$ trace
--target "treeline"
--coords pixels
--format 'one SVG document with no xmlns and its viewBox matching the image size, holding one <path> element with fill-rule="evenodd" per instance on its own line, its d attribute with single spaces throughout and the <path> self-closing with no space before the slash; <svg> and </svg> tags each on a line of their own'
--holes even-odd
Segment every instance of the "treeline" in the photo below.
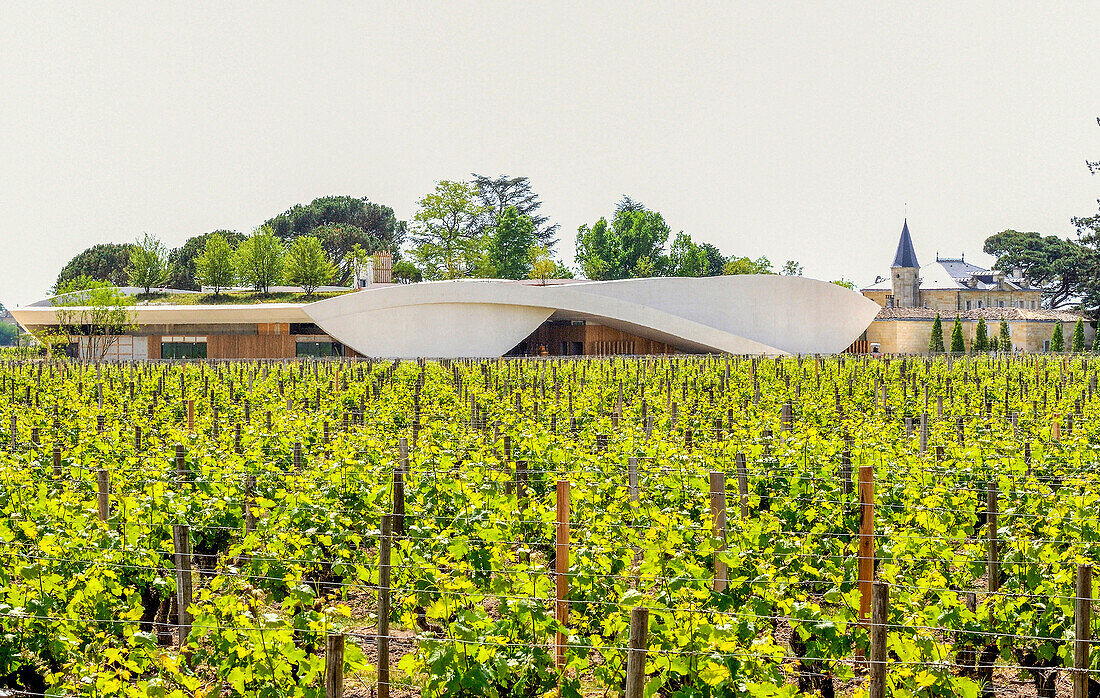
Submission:
<svg viewBox="0 0 1100 698">
<path fill-rule="evenodd" d="M 308 293 L 325 284 L 350 285 L 356 266 L 381 250 L 394 255 L 393 281 L 405 282 L 475 277 L 515 279 L 572 278 L 576 272 L 588 279 L 601 280 L 654 276 L 713 276 L 723 274 L 802 274 L 802 265 L 790 260 L 776 271 L 768 259 L 725 255 L 711 243 L 698 243 L 683 230 L 673 236 L 662 215 L 625 196 L 610 215 L 577 230 L 575 270 L 553 254 L 559 228 L 542 213 L 542 202 L 527 177 L 472 175 L 471 181 L 440 181 L 431 192 L 420 199 L 412 221 L 398 221 L 391 208 L 363 197 L 327 196 L 290 209 L 260 224 L 249 236 L 229 229 L 194 236 L 177 248 L 167 249 L 156 237 L 147 235 L 133 244 L 99 244 L 78 254 L 61 270 L 54 287 L 55 293 L 93 281 L 140 287 L 147 292 L 162 287 L 197 290 L 204 286 L 216 290 L 244 284 L 264 293 L 283 282 L 304 287 Z"/>
</svg>

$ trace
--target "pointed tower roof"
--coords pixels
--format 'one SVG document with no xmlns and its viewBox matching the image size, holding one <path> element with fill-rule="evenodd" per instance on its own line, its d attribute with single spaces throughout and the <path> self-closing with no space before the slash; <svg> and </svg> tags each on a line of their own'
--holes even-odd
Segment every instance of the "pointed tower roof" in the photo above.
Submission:
<svg viewBox="0 0 1100 698">
<path fill-rule="evenodd" d="M 903 225 L 903 229 L 901 233 L 894 260 L 891 267 L 896 268 L 902 267 L 907 268 L 919 268 L 919 266 L 911 238 L 906 219 Z"/>
</svg>

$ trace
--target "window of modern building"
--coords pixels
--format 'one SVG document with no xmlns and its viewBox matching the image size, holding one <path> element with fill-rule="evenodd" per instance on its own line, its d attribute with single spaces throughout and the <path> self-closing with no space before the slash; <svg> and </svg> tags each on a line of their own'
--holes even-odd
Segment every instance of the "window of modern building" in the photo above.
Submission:
<svg viewBox="0 0 1100 698">
<path fill-rule="evenodd" d="M 205 337 L 192 337 L 166 336 L 161 339 L 161 359 L 207 359 L 207 342 Z"/>
<path fill-rule="evenodd" d="M 584 347 L 583 342 L 572 342 L 572 355 L 584 355 Z"/>
<path fill-rule="evenodd" d="M 343 355 L 343 348 L 341 344 L 337 342 L 325 341 L 298 341 L 296 344 L 296 357 L 305 358 L 318 358 L 337 357 Z"/>
</svg>

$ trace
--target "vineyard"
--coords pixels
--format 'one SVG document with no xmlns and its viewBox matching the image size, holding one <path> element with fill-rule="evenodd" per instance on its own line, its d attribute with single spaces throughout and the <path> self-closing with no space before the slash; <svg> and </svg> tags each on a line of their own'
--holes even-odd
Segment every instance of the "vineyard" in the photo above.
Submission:
<svg viewBox="0 0 1100 698">
<path fill-rule="evenodd" d="M 942 357 L 930 359 L 688 357 L 427 362 L 340 362 L 95 365 L 10 362 L 0 370 L 0 695 L 161 696 L 561 696 L 714 698 L 794 696 L 1087 696 L 1100 694 L 1100 652 L 1091 652 L 1091 564 L 1100 552 L 1100 431 L 1096 360 L 1082 356 Z"/>
</svg>

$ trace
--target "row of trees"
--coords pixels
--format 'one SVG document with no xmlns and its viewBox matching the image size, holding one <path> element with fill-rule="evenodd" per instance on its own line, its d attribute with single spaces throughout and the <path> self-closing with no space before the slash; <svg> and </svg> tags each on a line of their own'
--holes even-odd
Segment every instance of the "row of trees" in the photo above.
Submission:
<svg viewBox="0 0 1100 698">
<path fill-rule="evenodd" d="M 362 197 L 338 196 L 320 197 L 305 205 L 297 205 L 263 223 L 251 237 L 228 229 L 197 235 L 171 251 L 148 235 L 135 244 L 102 244 L 89 248 L 70 261 L 60 273 L 54 288 L 83 277 L 119 285 L 131 284 L 147 290 L 162 286 L 194 290 L 204 285 L 220 288 L 240 282 L 265 290 L 282 276 L 258 267 L 257 254 L 264 259 L 276 251 L 270 237 L 282 244 L 290 262 L 299 257 L 309 260 L 309 280 L 318 272 L 332 270 L 323 283 L 349 285 L 356 260 L 387 249 L 393 255 L 395 280 L 406 281 L 484 277 L 514 279 L 572 278 L 574 271 L 552 255 L 560 226 L 550 223 L 527 177 L 473 175 L 470 181 L 441 181 L 417 203 L 417 210 L 411 222 L 398 221 L 391 208 Z M 683 230 L 674 236 L 662 215 L 625 196 L 611 215 L 577 229 L 575 261 L 583 277 L 598 280 L 651 276 L 713 276 L 723 274 L 777 274 L 767 257 L 726 256 L 711 243 L 697 243 Z M 802 265 L 788 260 L 777 273 L 801 276 Z M 226 248 L 237 249 L 235 263 L 229 263 Z M 294 247 L 302 238 L 309 238 L 308 247 Z M 317 262 L 317 246 L 328 265 Z M 299 275 L 287 273 L 286 280 L 293 284 Z M 851 288 L 851 282 L 836 282 Z"/>
<path fill-rule="evenodd" d="M 979 318 L 971 348 L 971 353 L 982 353 L 992 351 L 1013 352 L 1009 325 L 1005 320 L 1001 320 L 997 334 L 990 334 L 985 318 Z M 946 351 L 944 341 L 941 316 L 937 312 L 933 322 L 929 344 L 929 353 L 942 353 Z M 962 353 L 966 351 L 961 320 L 956 316 L 951 333 L 950 348 L 951 353 Z M 1070 352 L 1085 352 L 1085 337 L 1083 320 L 1078 317 L 1071 337 Z M 1050 344 L 1050 352 L 1062 352 L 1066 350 L 1065 339 L 1061 322 L 1056 322 L 1054 328 Z M 1100 332 L 1098 332 L 1092 348 L 1093 351 L 1100 351 Z"/>
<path fill-rule="evenodd" d="M 234 246 L 236 236 L 228 237 L 219 232 L 204 236 L 205 243 L 201 252 L 194 260 L 194 278 L 197 284 L 211 288 L 216 296 L 222 291 L 240 283 L 250 286 L 260 293 L 268 294 L 272 286 L 285 282 L 300 287 L 310 296 L 320 287 L 332 282 L 344 267 L 350 274 L 356 267 L 365 265 L 370 254 L 357 243 L 343 256 L 339 267 L 331 262 L 320 238 L 310 235 L 295 236 L 288 244 L 278 237 L 270 225 L 266 224 Z M 166 250 L 160 241 L 148 234 L 131 248 L 127 270 L 129 282 L 149 294 L 152 289 L 162 287 L 168 279 L 170 264 Z"/>
<path fill-rule="evenodd" d="M 366 197 L 330 196 L 315 199 L 307 205 L 297 205 L 261 224 L 257 229 L 270 234 L 289 248 L 297 237 L 309 236 L 319 241 L 325 257 L 335 270 L 330 283 L 350 284 L 352 270 L 349 254 L 360 249 L 368 255 L 388 249 L 398 261 L 407 226 L 396 219 L 392 208 L 369 201 Z M 142 245 L 105 243 L 88 248 L 69 261 L 61 271 L 54 285 L 55 292 L 67 283 L 83 277 L 122 286 L 132 283 L 130 273 L 133 252 Z M 204 253 L 211 236 L 220 236 L 233 248 L 240 246 L 247 237 L 237 231 L 220 230 L 191 237 L 179 247 L 170 250 L 158 249 L 158 256 L 164 259 L 164 287 L 198 291 L 202 282 L 198 276 L 197 261 Z"/>
</svg>

